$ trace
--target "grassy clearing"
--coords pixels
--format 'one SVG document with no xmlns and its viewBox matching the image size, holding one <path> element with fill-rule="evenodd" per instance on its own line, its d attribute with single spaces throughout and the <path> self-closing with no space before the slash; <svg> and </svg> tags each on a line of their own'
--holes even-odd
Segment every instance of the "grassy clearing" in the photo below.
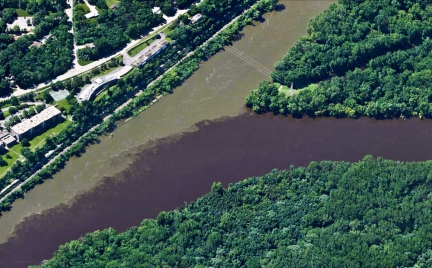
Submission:
<svg viewBox="0 0 432 268">
<path fill-rule="evenodd" d="M 118 0 L 106 0 L 106 3 L 108 7 L 112 7 L 110 6 L 120 3 L 120 1 Z"/>
<path fill-rule="evenodd" d="M 308 86 L 300 89 L 297 91 L 306 90 L 304 89 L 315 90 L 318 86 L 318 84 L 311 84 Z"/>
<path fill-rule="evenodd" d="M 286 86 L 283 86 L 279 88 L 279 92 L 284 93 L 286 95 L 289 93 L 290 89 L 290 88 Z"/>
<path fill-rule="evenodd" d="M 83 59 L 78 59 L 78 64 L 82 66 L 88 65 L 89 64 L 93 62 L 94 61 L 89 60 L 91 61 L 81 60 Z"/>
<path fill-rule="evenodd" d="M 16 9 L 16 11 L 18 15 L 18 17 L 30 17 L 33 15 L 29 14 L 27 10 L 20 9 Z"/>
<path fill-rule="evenodd" d="M 167 35 L 168 35 L 169 32 L 171 32 L 171 29 L 168 27 L 164 29 L 163 32 L 164 33 Z M 166 39 L 169 43 L 170 42 L 173 40 L 167 36 L 166 38 L 165 41 Z"/>
<path fill-rule="evenodd" d="M 274 85 L 278 88 L 279 92 L 283 93 L 286 95 L 291 95 L 296 94 L 303 90 L 309 89 L 310 90 L 315 90 L 318 86 L 318 84 L 310 84 L 309 86 L 299 89 L 295 90 L 291 90 L 290 87 L 283 85 L 282 85 L 279 83 L 275 82 Z"/>
<path fill-rule="evenodd" d="M 56 103 L 59 105 L 56 107 L 60 109 L 62 107 L 67 111 L 69 111 L 70 107 L 70 105 L 67 100 L 68 99 L 64 99 Z"/>
<path fill-rule="evenodd" d="M 76 8 L 80 7 L 84 10 L 85 14 L 90 13 L 90 8 L 84 3 L 79 3 L 81 4 L 76 4 L 74 8 Z"/>
<path fill-rule="evenodd" d="M 105 95 L 107 94 L 107 90 L 105 90 L 98 95 L 96 97 L 94 101 L 96 101 L 100 99 Z"/>
<path fill-rule="evenodd" d="M 7 165 L 1 166 L 0 167 L 0 176 L 3 177 L 3 173 L 9 169 L 11 165 L 12 165 L 18 160 L 20 156 L 17 154 L 11 151 L 6 151 L 2 153 L 2 158 L 6 161 Z"/>
</svg>

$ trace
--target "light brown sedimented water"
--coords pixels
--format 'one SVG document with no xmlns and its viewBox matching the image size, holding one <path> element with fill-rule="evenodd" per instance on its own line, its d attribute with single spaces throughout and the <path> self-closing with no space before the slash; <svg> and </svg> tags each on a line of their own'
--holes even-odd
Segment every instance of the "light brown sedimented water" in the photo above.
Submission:
<svg viewBox="0 0 432 268">
<path fill-rule="evenodd" d="M 250 64 L 228 51 L 217 54 L 207 62 L 185 83 L 142 114 L 118 127 L 111 137 L 102 137 L 100 143 L 89 147 L 83 156 L 69 161 L 64 169 L 43 184 L 36 187 L 22 199 L 14 202 L 12 212 L 6 212 L 0 219 L 0 263 L 0 267 L 25 267 L 51 257 L 59 245 L 94 230 L 110 227 L 123 230 L 138 224 L 144 217 L 153 217 L 162 210 L 168 210 L 195 199 L 208 191 L 212 181 L 234 182 L 252 175 L 262 175 L 274 167 L 287 168 L 292 164 L 306 164 L 309 160 L 332 159 L 332 155 L 308 149 L 321 145 L 319 138 L 314 145 L 307 140 L 306 133 L 317 135 L 322 131 L 327 131 L 329 136 L 320 141 L 327 145 L 341 138 L 337 129 L 352 128 L 360 125 L 371 131 L 372 126 L 381 124 L 370 120 L 340 120 L 326 119 L 297 121 L 285 118 L 260 117 L 250 116 L 243 106 L 245 96 L 262 80 L 267 78 L 256 64 Z M 244 28 L 242 39 L 234 43 L 235 47 L 270 70 L 275 61 L 279 60 L 301 35 L 305 34 L 308 20 L 329 6 L 330 1 L 280 1 L 287 9 L 264 15 L 265 20 Z M 349 160 L 354 160 L 368 152 L 364 146 L 353 146 L 352 151 L 358 149 Z M 425 126 L 429 123 L 388 121 L 382 124 Z M 345 159 L 340 151 L 346 148 L 337 146 L 332 149 L 339 153 L 335 160 Z M 232 119 L 219 120 L 223 117 L 236 117 Z M 271 124 L 277 124 L 273 134 Z M 291 158 L 281 158 L 285 153 Z M 420 155 L 418 160 L 425 159 Z"/>
</svg>

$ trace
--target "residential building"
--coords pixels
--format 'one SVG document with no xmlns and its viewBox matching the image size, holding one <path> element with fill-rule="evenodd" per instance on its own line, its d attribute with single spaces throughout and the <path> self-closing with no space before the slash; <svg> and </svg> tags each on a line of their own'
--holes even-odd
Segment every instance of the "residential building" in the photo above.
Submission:
<svg viewBox="0 0 432 268">
<path fill-rule="evenodd" d="M 60 110 L 52 106 L 51 106 L 32 117 L 23 121 L 20 123 L 12 127 L 10 132 L 12 136 L 14 136 L 19 142 L 24 138 L 30 137 L 44 129 L 46 129 L 54 125 L 59 122 L 62 118 Z"/>
<path fill-rule="evenodd" d="M 152 45 L 145 54 L 139 57 L 132 65 L 133 65 L 139 68 L 146 64 L 146 63 L 165 49 L 167 48 L 170 43 L 168 41 L 164 40 L 155 45 Z"/>
</svg>

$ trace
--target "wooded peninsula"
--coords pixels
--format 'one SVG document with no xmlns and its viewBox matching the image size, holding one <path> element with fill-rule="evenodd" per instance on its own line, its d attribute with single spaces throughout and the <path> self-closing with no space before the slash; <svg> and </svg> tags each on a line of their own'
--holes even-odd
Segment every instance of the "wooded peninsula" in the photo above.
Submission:
<svg viewBox="0 0 432 268">
<path fill-rule="evenodd" d="M 428 0 L 411 1 L 405 0 L 369 0 L 363 1 L 341 0 L 309 22 L 308 36 L 302 37 L 281 61 L 277 62 L 272 77 L 276 84 L 265 81 L 246 98 L 246 105 L 258 113 L 269 112 L 300 117 L 304 115 L 315 116 L 352 117 L 366 116 L 383 118 L 419 116 L 432 117 L 432 83 L 430 66 L 432 62 L 431 50 L 432 46 L 432 8 Z M 294 89 L 289 91 L 292 83 Z"/>
</svg>

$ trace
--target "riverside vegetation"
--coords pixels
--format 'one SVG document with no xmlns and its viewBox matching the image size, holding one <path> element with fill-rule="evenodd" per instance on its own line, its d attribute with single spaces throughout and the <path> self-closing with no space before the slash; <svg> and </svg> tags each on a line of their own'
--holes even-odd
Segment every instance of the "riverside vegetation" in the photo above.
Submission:
<svg viewBox="0 0 432 268">
<path fill-rule="evenodd" d="M 156 219 L 145 219 L 140 225 L 121 233 L 108 229 L 87 234 L 82 238 L 64 245 L 41 267 L 74 267 L 83 265 L 97 267 L 214 267 L 430 267 L 432 260 L 432 236 L 430 232 L 432 225 L 431 179 L 432 161 L 405 163 L 368 156 L 356 163 L 324 161 L 319 163 L 313 162 L 306 168 L 292 167 L 288 170 L 274 170 L 265 176 L 250 178 L 223 189 L 220 183 L 214 183 L 209 194 L 174 211 L 160 213 Z"/>
<path fill-rule="evenodd" d="M 431 76 L 432 52 L 432 12 L 431 1 L 425 0 L 414 1 L 402 0 L 368 0 L 364 1 L 348 0 L 341 0 L 309 22 L 308 36 L 301 38 L 282 60 L 276 63 L 272 77 L 274 81 L 290 87 L 292 82 L 299 91 L 290 91 L 289 95 L 278 91 L 279 85 L 266 81 L 260 84 L 258 90 L 252 92 L 246 99 L 246 105 L 258 113 L 269 112 L 294 115 L 349 117 L 367 116 L 379 118 L 422 116 L 432 117 L 432 81 Z M 306 87 L 310 84 L 320 82 L 314 87 Z"/>
<path fill-rule="evenodd" d="M 209 2 L 209 7 L 232 12 L 232 16 L 240 14 L 252 4 L 257 3 L 229 26 L 201 47 L 196 48 L 202 44 L 231 20 L 231 15 L 221 18 L 216 14 L 212 17 L 207 16 L 200 21 L 183 28 L 177 28 L 172 31 L 172 38 L 179 44 L 187 44 L 188 51 L 197 48 L 192 54 L 154 83 L 147 87 L 152 80 L 160 76 L 165 71 L 158 67 L 170 59 L 173 65 L 185 56 L 185 52 L 179 50 L 178 44 L 171 46 L 148 63 L 143 68 L 135 70 L 123 79 L 119 80 L 118 84 L 108 89 L 106 94 L 93 102 L 85 102 L 78 104 L 73 98 L 69 98 L 71 106 L 67 112 L 72 116 L 73 120 L 62 132 L 48 140 L 43 146 L 39 147 L 33 152 L 29 152 L 29 157 L 23 162 L 17 161 L 0 181 L 0 189 L 4 188 L 16 179 L 23 180 L 35 173 L 36 166 L 49 160 L 58 155 L 67 147 L 76 142 L 73 146 L 50 164 L 37 173 L 34 177 L 19 189 L 10 194 L 0 205 L 0 211 L 6 211 L 11 209 L 13 201 L 22 196 L 36 185 L 51 177 L 55 173 L 62 168 L 70 157 L 84 153 L 86 146 L 96 141 L 98 136 L 114 129 L 116 121 L 133 116 L 147 107 L 159 96 L 170 92 L 193 74 L 199 67 L 200 62 L 209 58 L 235 39 L 242 28 L 265 13 L 272 10 L 277 0 L 240 0 L 236 1 L 237 6 L 231 6 L 233 1 L 204 0 Z M 140 88 L 144 88 L 143 92 L 136 97 L 127 105 L 116 112 L 107 120 L 103 122 L 105 116 L 114 112 L 116 108 L 136 94 Z M 78 85 L 85 83 L 78 77 L 65 83 L 56 83 L 56 87 L 67 86 L 71 84 Z M 212 11 L 200 5 L 201 12 L 211 15 Z M 53 153 L 46 159 L 45 155 L 52 149 Z M 95 129 L 87 133 L 94 125 L 99 125 Z M 207 25 L 216 25 L 211 28 Z"/>
</svg>

